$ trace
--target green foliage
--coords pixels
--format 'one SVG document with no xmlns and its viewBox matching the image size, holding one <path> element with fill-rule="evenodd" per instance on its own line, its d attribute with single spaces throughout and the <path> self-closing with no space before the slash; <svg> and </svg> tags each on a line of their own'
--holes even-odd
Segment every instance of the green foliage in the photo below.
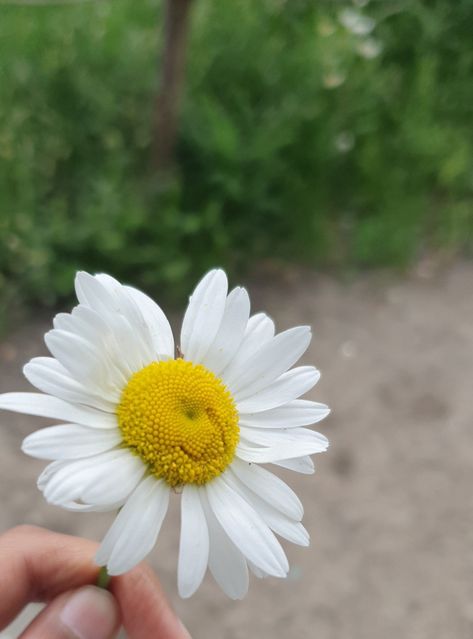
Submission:
<svg viewBox="0 0 473 639">
<path fill-rule="evenodd" d="M 151 127 L 158 75 L 161 31 L 161 0 L 107 0 L 70 6 L 0 6 L 0 313 L 14 302 L 53 304 L 70 294 L 74 270 L 107 271 L 154 292 L 181 299 L 184 291 L 204 270 L 218 263 L 235 272 L 262 258 L 298 260 L 329 266 L 405 265 L 421 251 L 445 247 L 450 251 L 471 250 L 473 225 L 472 90 L 473 52 L 471 45 L 472 4 L 470 0 L 373 0 L 361 9 L 347 1 L 319 0 L 196 0 L 188 59 L 188 83 L 178 149 L 178 171 L 171 183 L 159 185 L 149 166 Z"/>
</svg>

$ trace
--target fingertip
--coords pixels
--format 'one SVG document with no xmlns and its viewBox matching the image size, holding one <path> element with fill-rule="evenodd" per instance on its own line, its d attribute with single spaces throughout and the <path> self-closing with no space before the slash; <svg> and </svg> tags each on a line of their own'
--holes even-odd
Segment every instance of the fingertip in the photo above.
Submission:
<svg viewBox="0 0 473 639">
<path fill-rule="evenodd" d="M 74 591 L 64 593 L 49 603 L 22 634 L 20 639 L 41 639 L 45 638 L 66 639 L 112 639 L 116 636 L 120 623 L 120 612 L 118 604 L 111 593 L 94 586 L 86 586 Z"/>
<path fill-rule="evenodd" d="M 87 586 L 73 593 L 60 613 L 60 621 L 69 631 L 72 637 L 79 639 L 109 639 L 114 636 L 120 622 L 120 613 L 118 604 L 111 593 L 103 589 L 92 586 Z"/>
</svg>

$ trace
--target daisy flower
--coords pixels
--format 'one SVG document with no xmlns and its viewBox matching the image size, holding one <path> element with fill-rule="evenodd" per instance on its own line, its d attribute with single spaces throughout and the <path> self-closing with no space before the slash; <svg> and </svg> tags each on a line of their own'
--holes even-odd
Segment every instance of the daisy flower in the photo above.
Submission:
<svg viewBox="0 0 473 639">
<path fill-rule="evenodd" d="M 260 464 L 271 464 L 308 475 L 315 470 L 310 455 L 327 450 L 326 437 L 305 427 L 321 420 L 330 412 L 325 405 L 298 398 L 315 386 L 320 374 L 312 365 L 292 368 L 306 350 L 312 337 L 308 326 L 296 327 L 275 335 L 274 323 L 264 312 L 250 316 L 250 301 L 246 289 L 238 287 L 228 293 L 227 277 L 222 270 L 212 270 L 200 281 L 189 301 L 183 321 L 179 345 L 175 346 L 172 330 L 161 308 L 143 293 L 104 274 L 77 273 L 75 287 L 79 304 L 69 313 L 59 313 L 44 339 L 52 357 L 35 357 L 24 368 L 24 375 L 42 393 L 7 393 L 0 396 L 0 408 L 65 422 L 34 432 L 23 441 L 23 451 L 34 457 L 52 461 L 38 478 L 38 486 L 48 502 L 73 511 L 119 511 L 96 554 L 96 562 L 114 576 L 126 572 L 147 556 L 154 546 L 167 511 L 171 492 L 181 493 L 181 524 L 177 583 L 181 597 L 189 597 L 199 587 L 207 568 L 228 596 L 241 599 L 248 589 L 248 569 L 258 577 L 288 575 L 288 560 L 275 534 L 304 547 L 310 539 L 301 522 L 304 510 L 298 497 L 284 482 Z"/>
</svg>

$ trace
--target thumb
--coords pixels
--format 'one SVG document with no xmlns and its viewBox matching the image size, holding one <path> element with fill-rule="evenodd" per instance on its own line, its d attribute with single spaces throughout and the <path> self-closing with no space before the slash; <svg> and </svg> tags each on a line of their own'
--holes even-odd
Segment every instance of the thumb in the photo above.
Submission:
<svg viewBox="0 0 473 639">
<path fill-rule="evenodd" d="M 58 597 L 53 601 L 37 616 L 20 637 L 20 639 L 113 639 L 116 635 L 120 621 L 120 615 L 118 605 L 113 597 L 108 591 L 92 586 L 86 586 L 75 591 L 66 593 Z"/>
</svg>

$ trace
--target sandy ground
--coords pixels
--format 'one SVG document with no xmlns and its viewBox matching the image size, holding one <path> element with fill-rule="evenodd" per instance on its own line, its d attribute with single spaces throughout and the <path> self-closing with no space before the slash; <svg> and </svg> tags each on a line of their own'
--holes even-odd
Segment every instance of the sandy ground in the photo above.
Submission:
<svg viewBox="0 0 473 639">
<path fill-rule="evenodd" d="M 170 598 L 195 639 L 239 639 L 253 638 L 381 639 L 465 639 L 473 636 L 473 456 L 473 265 L 461 263 L 438 274 L 425 263 L 408 279 L 399 281 L 377 275 L 343 283 L 314 274 L 297 272 L 250 285 L 256 309 L 266 309 L 276 320 L 280 330 L 295 324 L 313 324 L 315 336 L 305 362 L 317 364 L 324 376 L 311 397 L 330 404 L 334 412 L 319 428 L 332 440 L 329 452 L 317 458 L 317 472 L 313 477 L 281 472 L 302 497 L 306 508 L 305 523 L 313 539 L 309 550 L 286 545 L 292 568 L 289 580 L 254 580 L 244 602 L 229 602 L 209 577 L 192 600 L 179 601 L 175 584 L 178 516 L 176 502 L 150 561 L 159 573 Z M 46 505 L 35 488 L 35 478 L 44 464 L 24 458 L 19 451 L 21 439 L 42 423 L 39 419 L 4 413 L 0 416 L 0 531 L 20 523 L 35 523 L 55 530 L 100 539 L 112 518 L 107 515 L 70 514 Z M 0 391 L 28 389 L 19 371 L 27 358 L 44 353 L 41 337 L 49 322 L 37 321 L 14 332 L 0 346 Z"/>
</svg>

